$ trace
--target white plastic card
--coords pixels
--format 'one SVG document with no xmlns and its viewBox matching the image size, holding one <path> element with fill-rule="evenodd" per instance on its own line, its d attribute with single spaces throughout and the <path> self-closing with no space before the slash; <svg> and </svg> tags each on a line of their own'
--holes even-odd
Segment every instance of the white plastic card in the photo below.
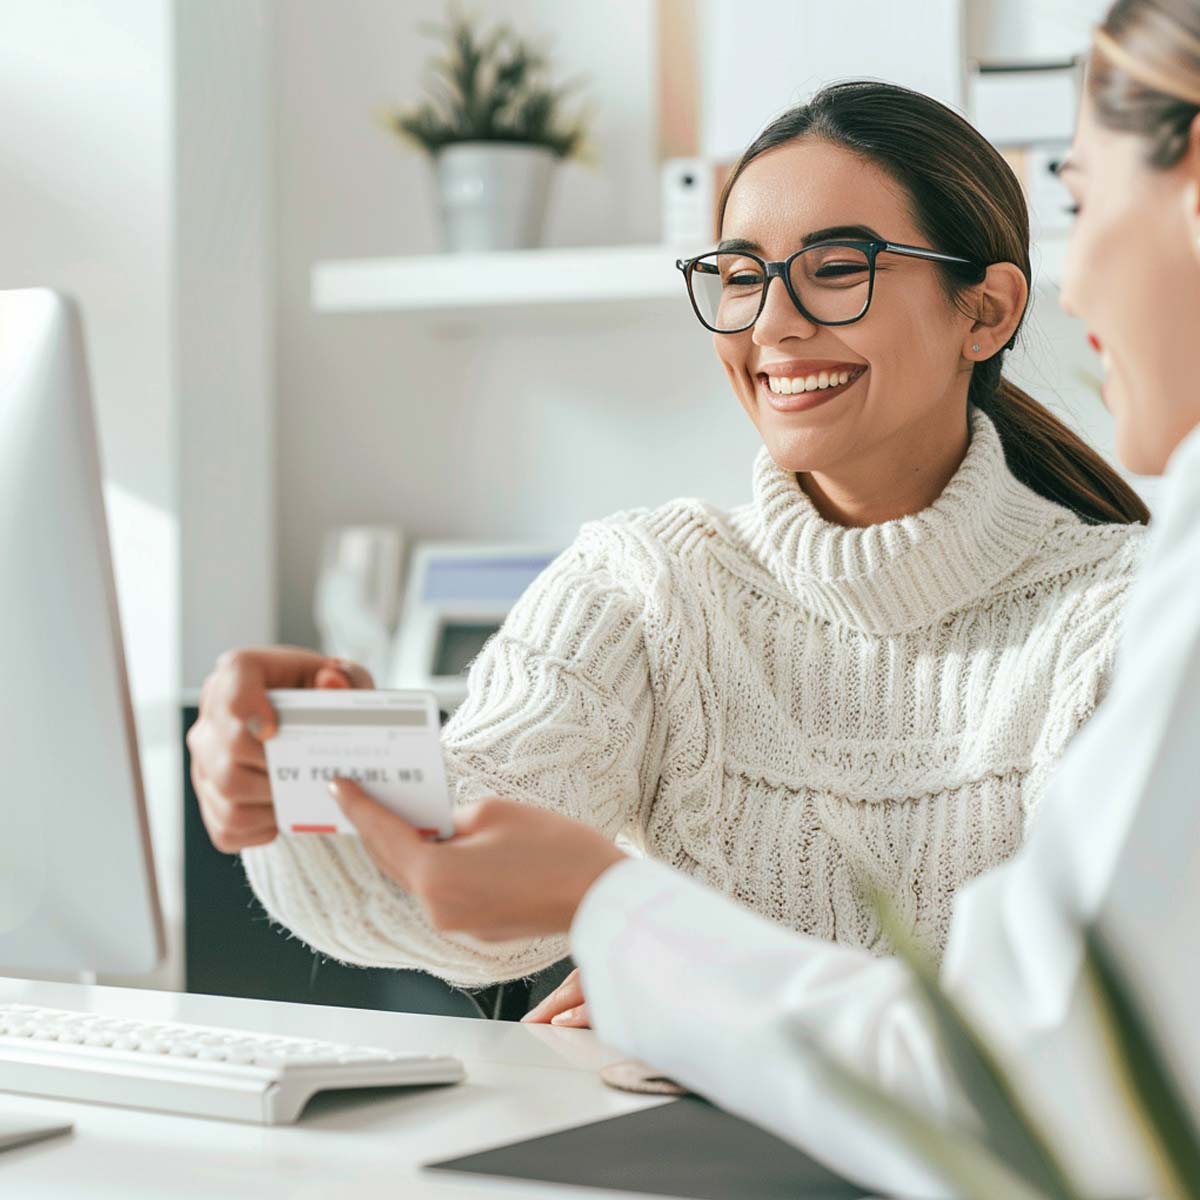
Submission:
<svg viewBox="0 0 1200 1200">
<path fill-rule="evenodd" d="M 275 690 L 268 693 L 278 719 L 278 732 L 264 744 L 277 825 L 282 832 L 296 834 L 355 833 L 328 790 L 334 778 L 348 778 L 360 784 L 369 794 L 427 834 L 448 837 L 452 832 L 451 808 L 440 741 L 440 716 L 433 693 L 422 691 L 337 689 Z"/>
</svg>

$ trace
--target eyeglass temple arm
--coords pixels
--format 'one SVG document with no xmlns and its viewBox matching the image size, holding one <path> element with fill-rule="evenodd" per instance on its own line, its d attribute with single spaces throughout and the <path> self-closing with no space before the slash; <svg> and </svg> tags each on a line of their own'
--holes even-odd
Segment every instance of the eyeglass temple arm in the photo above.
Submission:
<svg viewBox="0 0 1200 1200">
<path fill-rule="evenodd" d="M 898 243 L 884 242 L 879 247 L 885 251 L 911 257 L 943 262 L 973 266 L 982 271 L 982 267 L 973 260 L 925 248 Z"/>
</svg>

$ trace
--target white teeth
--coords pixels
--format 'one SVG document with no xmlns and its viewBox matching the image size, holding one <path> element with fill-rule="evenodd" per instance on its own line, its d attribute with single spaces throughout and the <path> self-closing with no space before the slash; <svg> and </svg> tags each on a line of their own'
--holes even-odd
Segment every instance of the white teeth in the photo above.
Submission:
<svg viewBox="0 0 1200 1200">
<path fill-rule="evenodd" d="M 1108 350 L 1106 349 L 1102 351 L 1100 358 L 1102 366 L 1106 372 L 1111 368 L 1111 356 Z"/>
<path fill-rule="evenodd" d="M 787 378 L 775 376 L 767 376 L 768 386 L 773 393 L 781 395 L 791 395 L 811 391 L 820 390 L 845 384 L 849 381 L 852 373 L 848 370 L 835 371 L 823 370 L 804 377 Z"/>
</svg>

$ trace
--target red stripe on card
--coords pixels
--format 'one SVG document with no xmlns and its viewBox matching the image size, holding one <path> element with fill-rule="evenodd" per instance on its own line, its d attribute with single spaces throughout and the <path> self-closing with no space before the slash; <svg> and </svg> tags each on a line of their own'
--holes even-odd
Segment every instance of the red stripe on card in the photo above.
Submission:
<svg viewBox="0 0 1200 1200">
<path fill-rule="evenodd" d="M 294 824 L 290 827 L 292 832 L 299 833 L 336 833 L 338 828 L 334 825 L 318 824 Z"/>
</svg>

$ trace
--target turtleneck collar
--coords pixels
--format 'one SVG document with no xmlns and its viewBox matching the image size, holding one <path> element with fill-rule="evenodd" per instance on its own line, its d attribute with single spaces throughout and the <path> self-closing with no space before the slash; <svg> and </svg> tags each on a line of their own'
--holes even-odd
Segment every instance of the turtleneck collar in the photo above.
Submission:
<svg viewBox="0 0 1200 1200">
<path fill-rule="evenodd" d="M 793 473 L 780 468 L 763 448 L 754 468 L 753 548 L 783 587 L 823 618 L 874 633 L 896 633 L 926 625 L 981 600 L 1028 558 L 1055 522 L 1076 519 L 1067 510 L 1027 489 L 1009 472 L 998 431 L 986 415 L 972 407 L 970 441 L 965 458 L 937 501 L 918 513 L 868 527 L 843 527 L 823 519 Z"/>
</svg>

